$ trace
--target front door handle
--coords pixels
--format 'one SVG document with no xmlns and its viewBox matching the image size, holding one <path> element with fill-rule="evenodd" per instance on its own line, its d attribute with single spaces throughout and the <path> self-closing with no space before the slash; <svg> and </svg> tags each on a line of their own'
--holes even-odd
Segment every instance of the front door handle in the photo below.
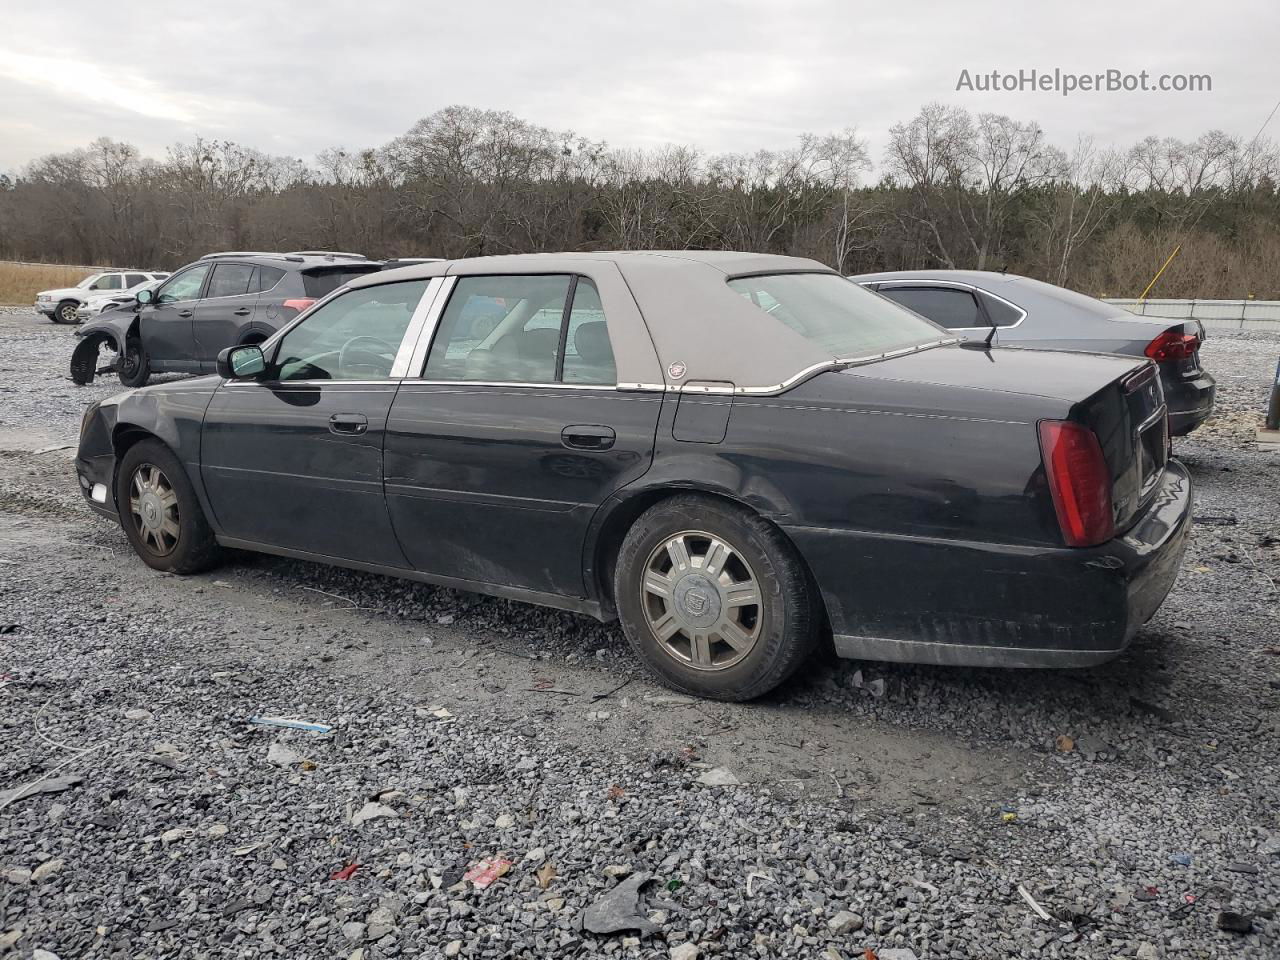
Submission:
<svg viewBox="0 0 1280 960">
<path fill-rule="evenodd" d="M 570 448 L 588 450 L 607 450 L 615 444 L 616 434 L 612 428 L 602 425 L 570 425 L 563 429 L 561 435 L 563 445 Z"/>
<path fill-rule="evenodd" d="M 367 418 L 363 415 L 353 414 L 335 414 L 329 418 L 329 429 L 331 433 L 347 435 L 359 435 L 367 432 L 368 424 Z"/>
<path fill-rule="evenodd" d="M 251 310 L 243 307 L 233 311 L 234 315 L 239 316 L 250 316 Z"/>
<path fill-rule="evenodd" d="M 181 318 L 189 318 L 193 316 L 193 311 L 189 309 L 179 310 L 177 315 Z"/>
</svg>

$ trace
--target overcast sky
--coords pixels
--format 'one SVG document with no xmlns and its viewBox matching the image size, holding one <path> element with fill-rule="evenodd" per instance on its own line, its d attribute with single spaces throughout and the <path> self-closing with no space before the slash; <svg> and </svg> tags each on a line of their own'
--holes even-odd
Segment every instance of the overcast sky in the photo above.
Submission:
<svg viewBox="0 0 1280 960">
<path fill-rule="evenodd" d="M 450 104 L 509 110 L 538 124 L 622 146 L 690 143 L 712 152 L 788 146 L 798 134 L 855 127 L 870 141 L 878 165 L 889 126 L 936 100 L 1040 122 L 1052 141 L 1067 146 L 1082 132 L 1104 143 L 1128 144 L 1149 134 L 1190 138 L 1214 127 L 1251 138 L 1280 97 L 1280 5 L 1274 0 L 1218 0 L 1211 4 L 1079 0 L 1057 4 L 976 0 L 905 2 L 588 0 L 351 3 L 345 2 L 176 4 L 131 0 L 115 3 L 62 0 L 6 4 L 0 41 L 0 170 L 13 170 L 39 155 L 83 146 L 100 135 L 131 142 L 157 157 L 171 143 L 201 134 L 307 159 L 326 146 L 364 147 L 384 144 L 421 117 Z M 955 90 L 961 72 L 1032 70 L 1088 73 L 1109 70 L 1212 75 L 1212 93 L 980 93 Z M 1280 140 L 1280 114 L 1266 134 Z"/>
</svg>

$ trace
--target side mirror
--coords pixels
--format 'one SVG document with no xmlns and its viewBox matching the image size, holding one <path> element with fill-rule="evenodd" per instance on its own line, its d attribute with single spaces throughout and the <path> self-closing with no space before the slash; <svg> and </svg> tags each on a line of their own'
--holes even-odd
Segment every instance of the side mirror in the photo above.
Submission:
<svg viewBox="0 0 1280 960">
<path fill-rule="evenodd" d="M 154 298 L 154 289 L 147 289 L 136 292 L 136 299 L 139 304 L 144 304 L 153 302 Z"/>
<path fill-rule="evenodd" d="M 265 356 L 258 345 L 242 345 L 226 348 L 219 352 L 216 361 L 216 372 L 223 378 L 236 380 L 251 379 L 260 375 L 266 370 Z"/>
</svg>

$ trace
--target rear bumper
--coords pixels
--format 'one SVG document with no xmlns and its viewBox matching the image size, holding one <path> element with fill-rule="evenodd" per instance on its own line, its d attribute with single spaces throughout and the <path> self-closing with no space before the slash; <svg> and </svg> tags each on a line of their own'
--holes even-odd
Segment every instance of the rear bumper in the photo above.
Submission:
<svg viewBox="0 0 1280 960">
<path fill-rule="evenodd" d="M 1207 373 L 1202 372 L 1192 380 L 1176 376 L 1162 376 L 1162 380 L 1169 414 L 1169 427 L 1171 436 L 1181 436 L 1190 433 L 1211 416 L 1213 411 L 1216 391 L 1216 381 Z"/>
<path fill-rule="evenodd" d="M 1161 605 L 1177 577 L 1190 528 L 1191 481 L 1183 465 L 1171 459 L 1148 511 L 1124 535 L 1096 548 L 1039 548 L 797 527 L 786 529 L 814 573 L 827 606 L 837 652 L 844 657 L 904 662 L 1011 667 L 1075 667 L 1095 665 L 1118 656 Z"/>
</svg>

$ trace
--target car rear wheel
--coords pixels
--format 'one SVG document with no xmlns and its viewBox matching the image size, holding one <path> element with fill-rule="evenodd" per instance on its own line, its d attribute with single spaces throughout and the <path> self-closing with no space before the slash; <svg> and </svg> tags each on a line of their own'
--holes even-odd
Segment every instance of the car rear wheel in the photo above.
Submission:
<svg viewBox="0 0 1280 960">
<path fill-rule="evenodd" d="M 131 447 L 122 459 L 117 472 L 116 502 L 122 527 L 135 551 L 145 563 L 157 570 L 181 574 L 195 573 L 213 566 L 219 559 L 220 551 L 183 467 L 169 449 L 157 440 L 144 440 Z"/>
<path fill-rule="evenodd" d="M 55 323 L 62 324 L 73 324 L 77 323 L 76 312 L 79 306 L 77 302 L 69 300 L 59 303 L 52 316 Z"/>
<path fill-rule="evenodd" d="M 126 341 L 124 352 L 117 359 L 117 371 L 120 382 L 127 387 L 140 387 L 146 384 L 150 375 L 149 360 L 138 337 L 129 337 Z"/>
<path fill-rule="evenodd" d="M 668 684 L 683 691 L 710 698 L 739 701 L 759 697 L 787 679 L 806 660 L 815 646 L 818 618 L 817 603 L 808 574 L 793 547 L 779 531 L 753 513 L 710 497 L 683 495 L 666 500 L 642 514 L 625 537 L 616 566 L 614 588 L 617 607 L 626 636 L 646 666 Z"/>
</svg>

